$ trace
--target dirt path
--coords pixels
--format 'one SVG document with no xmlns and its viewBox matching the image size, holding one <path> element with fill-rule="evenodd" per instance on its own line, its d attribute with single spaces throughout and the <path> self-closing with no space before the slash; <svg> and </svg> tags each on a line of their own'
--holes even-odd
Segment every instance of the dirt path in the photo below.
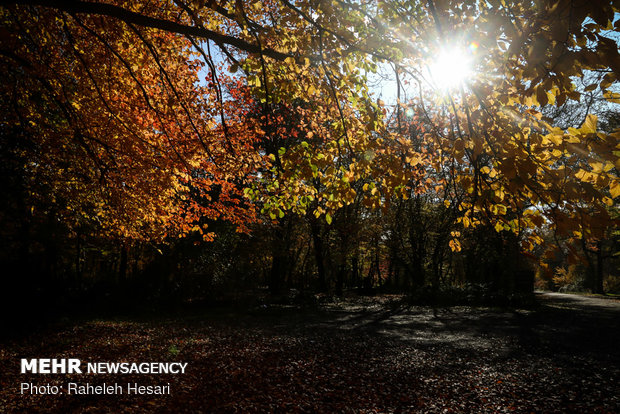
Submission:
<svg viewBox="0 0 620 414">
<path fill-rule="evenodd" d="M 571 306 L 581 310 L 592 309 L 608 309 L 612 311 L 620 312 L 620 300 L 615 298 L 611 298 L 592 296 L 573 294 L 549 292 L 538 292 L 536 293 L 540 300 L 549 305 L 555 304 L 563 304 L 566 306 Z"/>
</svg>

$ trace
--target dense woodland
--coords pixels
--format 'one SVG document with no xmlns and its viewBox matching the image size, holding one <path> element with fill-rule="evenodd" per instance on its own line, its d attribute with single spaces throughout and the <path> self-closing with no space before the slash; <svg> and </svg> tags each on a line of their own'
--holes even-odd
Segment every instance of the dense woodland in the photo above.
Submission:
<svg viewBox="0 0 620 414">
<path fill-rule="evenodd" d="M 619 220 L 620 170 L 619 7 L 614 1 L 537 0 L 533 1 L 286 0 L 236 1 L 32 1 L 1 2 L 0 11 L 0 174 L 1 290 L 7 299 L 20 299 L 23 309 L 78 311 L 88 306 L 115 306 L 119 303 L 242 300 L 260 291 L 311 301 L 315 294 L 401 292 L 420 302 L 484 301 L 507 305 L 538 288 L 620 293 Z M 438 56 L 463 49 L 461 64 L 472 67 L 462 79 L 448 84 L 430 69 Z"/>
</svg>

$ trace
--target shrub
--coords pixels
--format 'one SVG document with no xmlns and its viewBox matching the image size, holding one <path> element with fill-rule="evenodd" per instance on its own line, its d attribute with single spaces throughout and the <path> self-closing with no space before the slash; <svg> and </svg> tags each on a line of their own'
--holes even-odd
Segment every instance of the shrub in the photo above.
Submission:
<svg viewBox="0 0 620 414">
<path fill-rule="evenodd" d="M 576 265 L 570 265 L 567 267 L 559 267 L 556 272 L 552 279 L 554 286 L 560 291 L 578 291 L 582 289 L 583 281 L 581 276 L 580 276 Z"/>
</svg>

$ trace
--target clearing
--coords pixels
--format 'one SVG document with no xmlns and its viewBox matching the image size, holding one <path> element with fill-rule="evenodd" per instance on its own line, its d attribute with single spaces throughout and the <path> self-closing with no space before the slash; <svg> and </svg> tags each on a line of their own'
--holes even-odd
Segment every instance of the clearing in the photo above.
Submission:
<svg viewBox="0 0 620 414">
<path fill-rule="evenodd" d="M 87 412 L 91 413 L 150 412 L 426 412 L 473 412 L 620 413 L 620 370 L 619 365 L 620 301 L 564 294 L 538 293 L 539 305 L 535 309 L 510 311 L 467 307 L 437 308 L 404 306 L 397 296 L 360 297 L 325 304 L 312 311 L 282 306 L 261 306 L 251 311 L 213 310 L 163 318 L 116 318 L 76 322 L 0 343 L 0 412 Z M 19 358 L 78 358 L 85 362 L 121 362 L 180 361 L 189 363 L 186 375 L 20 375 Z M 67 386 L 67 382 L 101 384 L 137 382 L 141 385 L 171 385 L 171 396 L 40 395 L 19 395 L 21 382 Z"/>
</svg>

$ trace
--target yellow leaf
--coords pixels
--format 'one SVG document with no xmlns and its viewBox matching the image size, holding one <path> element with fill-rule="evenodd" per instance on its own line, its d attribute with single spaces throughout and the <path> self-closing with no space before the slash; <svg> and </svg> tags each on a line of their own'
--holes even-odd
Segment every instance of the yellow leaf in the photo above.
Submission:
<svg viewBox="0 0 620 414">
<path fill-rule="evenodd" d="M 470 221 L 468 217 L 464 216 L 462 219 L 463 226 L 466 228 L 470 226 Z"/>
<path fill-rule="evenodd" d="M 612 182 L 610 186 L 610 191 L 612 198 L 616 198 L 616 197 L 620 196 L 620 181 L 616 180 Z"/>
<path fill-rule="evenodd" d="M 587 115 L 586 119 L 584 122 L 583 126 L 581 127 L 581 131 L 585 133 L 596 133 L 597 117 L 596 115 L 590 115 L 592 114 L 588 115 Z"/>
<path fill-rule="evenodd" d="M 619 104 L 620 102 L 620 94 L 609 91 L 605 93 L 604 96 L 609 102 Z"/>
<path fill-rule="evenodd" d="M 456 239 L 452 239 L 451 241 L 450 239 L 449 245 L 450 247 L 453 252 L 457 252 L 461 251 L 461 246 L 460 242 Z"/>
<path fill-rule="evenodd" d="M 560 145 L 562 142 L 563 135 L 562 137 L 562 135 L 550 134 L 546 136 L 552 143 L 556 145 Z"/>
</svg>

